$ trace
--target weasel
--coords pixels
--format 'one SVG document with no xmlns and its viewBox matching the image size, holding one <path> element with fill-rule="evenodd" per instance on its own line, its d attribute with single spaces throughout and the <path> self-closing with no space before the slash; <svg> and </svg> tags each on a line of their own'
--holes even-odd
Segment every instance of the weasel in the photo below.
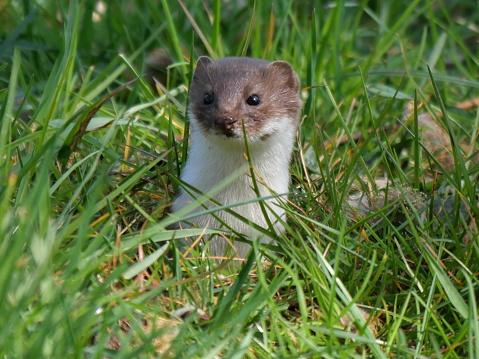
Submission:
<svg viewBox="0 0 479 359">
<path fill-rule="evenodd" d="M 203 193 L 214 190 L 234 173 L 240 173 L 213 195 L 214 199 L 224 205 L 233 205 L 238 202 L 255 201 L 250 203 L 231 207 L 233 211 L 264 228 L 268 227 L 255 193 L 247 160 L 244 133 L 246 138 L 260 196 L 267 197 L 277 194 L 282 196 L 265 200 L 268 216 L 277 230 L 284 230 L 277 218 L 285 219 L 284 209 L 278 203 L 284 200 L 289 189 L 290 177 L 289 166 L 298 124 L 302 102 L 299 96 L 299 79 L 290 65 L 283 61 L 270 61 L 244 57 L 230 57 L 214 61 L 203 55 L 198 60 L 189 92 L 189 116 L 191 123 L 191 142 L 186 163 L 180 179 Z M 251 247 L 247 244 L 239 242 L 233 243 L 216 235 L 209 245 L 209 253 L 213 256 L 223 256 L 228 253 L 244 259 Z M 247 224 L 222 210 L 214 213 L 237 232 L 250 235 L 253 239 L 260 236 Z M 186 191 L 182 189 L 172 208 L 173 216 L 194 200 Z M 212 216 L 208 214 L 194 218 L 191 222 L 199 227 L 218 228 L 220 223 Z M 199 204 L 192 212 L 204 211 L 204 207 Z M 261 242 L 267 243 L 270 239 L 261 237 Z M 214 204 L 205 202 L 210 209 Z M 193 191 L 197 197 L 202 197 Z"/>
</svg>

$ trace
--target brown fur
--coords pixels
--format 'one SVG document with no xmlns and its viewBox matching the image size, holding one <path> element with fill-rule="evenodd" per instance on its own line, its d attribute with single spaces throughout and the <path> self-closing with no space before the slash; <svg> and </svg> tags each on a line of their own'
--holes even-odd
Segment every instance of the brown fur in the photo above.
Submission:
<svg viewBox="0 0 479 359">
<path fill-rule="evenodd" d="M 190 90 L 190 109 L 195 115 L 204 131 L 214 131 L 225 134 L 229 137 L 242 137 L 242 120 L 244 120 L 246 132 L 248 136 L 254 135 L 272 119 L 283 117 L 298 118 L 302 102 L 298 98 L 299 80 L 289 64 L 283 61 L 271 62 L 259 59 L 231 57 L 213 62 L 209 57 L 200 57 Z M 249 106 L 246 102 L 251 95 L 257 95 L 261 102 L 258 106 Z M 210 94 L 214 99 L 214 105 L 205 105 L 203 99 L 206 94 Z"/>
</svg>

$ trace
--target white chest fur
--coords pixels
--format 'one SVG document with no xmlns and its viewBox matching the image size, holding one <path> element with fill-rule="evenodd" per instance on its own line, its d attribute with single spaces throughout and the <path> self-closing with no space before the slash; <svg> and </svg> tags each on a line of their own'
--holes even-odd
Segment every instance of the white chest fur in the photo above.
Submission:
<svg viewBox="0 0 479 359">
<path fill-rule="evenodd" d="M 212 196 L 223 205 L 231 205 L 256 199 L 257 195 L 254 191 L 250 173 L 243 139 L 232 139 L 212 133 L 206 133 L 200 130 L 195 118 L 191 118 L 192 124 L 191 145 L 188 158 L 181 177 L 183 181 L 204 193 L 217 192 Z M 288 192 L 290 179 L 289 164 L 293 147 L 296 128 L 292 118 L 282 118 L 269 121 L 274 128 L 266 139 L 254 139 L 248 140 L 250 154 L 256 174 L 258 188 L 261 197 L 267 197 L 276 194 L 283 195 Z M 263 227 L 267 227 L 267 223 L 258 201 L 231 207 L 234 212 Z M 214 213 L 236 231 L 250 236 L 254 239 L 258 234 L 246 223 L 232 216 L 224 211 Z M 284 219 L 284 211 L 278 204 L 280 197 L 265 200 L 269 218 L 272 223 L 276 223 L 278 217 Z M 223 256 L 229 244 L 227 240 L 218 237 L 213 239 L 209 248 L 211 256 Z M 190 221 L 200 227 L 219 228 L 219 223 L 212 215 L 202 215 Z M 174 214 L 195 201 L 188 193 L 183 190 L 173 205 Z M 235 242 L 232 253 L 243 258 L 247 253 L 249 246 L 243 243 Z M 204 211 L 203 207 L 199 203 L 190 213 Z M 237 176 L 225 185 L 225 181 L 236 173 Z M 275 224 L 276 229 L 282 230 L 281 224 Z M 262 238 L 262 242 L 268 242 L 267 238 Z M 223 188 L 217 190 L 223 183 Z M 206 204 L 211 207 L 211 203 Z"/>
</svg>

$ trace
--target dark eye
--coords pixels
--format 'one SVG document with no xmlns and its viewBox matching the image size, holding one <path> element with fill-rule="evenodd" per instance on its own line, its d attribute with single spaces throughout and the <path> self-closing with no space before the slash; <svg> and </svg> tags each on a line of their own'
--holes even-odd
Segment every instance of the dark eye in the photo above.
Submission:
<svg viewBox="0 0 479 359">
<path fill-rule="evenodd" d="M 208 94 L 205 94 L 203 101 L 205 105 L 209 105 L 213 103 L 214 101 L 214 96 L 212 94 L 206 93 Z"/>
<path fill-rule="evenodd" d="M 251 106 L 255 106 L 259 105 L 261 101 L 260 100 L 259 96 L 255 95 L 251 95 L 246 101 L 247 104 Z"/>
</svg>

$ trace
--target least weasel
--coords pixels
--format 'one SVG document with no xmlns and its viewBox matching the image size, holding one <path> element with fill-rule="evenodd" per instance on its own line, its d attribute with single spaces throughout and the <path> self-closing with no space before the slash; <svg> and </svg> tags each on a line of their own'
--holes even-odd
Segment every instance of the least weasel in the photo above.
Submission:
<svg viewBox="0 0 479 359">
<path fill-rule="evenodd" d="M 299 79 L 290 65 L 283 61 L 270 61 L 243 57 L 230 57 L 215 61 L 203 55 L 198 60 L 189 92 L 189 115 L 191 122 L 191 143 L 186 163 L 181 176 L 183 181 L 204 193 L 214 190 L 234 173 L 241 173 L 215 194 L 214 199 L 224 205 L 233 205 L 237 203 L 254 200 L 258 197 L 254 190 L 247 160 L 243 124 L 253 166 L 255 170 L 260 197 L 270 197 L 275 193 L 283 196 L 265 200 L 269 218 L 277 230 L 283 229 L 277 218 L 285 219 L 285 212 L 277 203 L 283 201 L 289 191 L 290 175 L 289 166 L 302 103 L 299 96 Z M 209 245 L 209 253 L 213 256 L 222 256 L 228 253 L 244 259 L 250 248 L 248 244 L 237 242 L 232 244 L 223 238 L 215 236 Z M 233 211 L 264 228 L 268 226 L 258 201 L 232 207 Z M 259 234 L 251 226 L 223 211 L 214 213 L 236 231 L 257 238 Z M 194 218 L 191 222 L 199 227 L 218 228 L 220 223 L 212 216 L 208 214 Z M 182 189 L 172 208 L 173 214 L 177 213 L 195 199 Z M 204 211 L 204 207 L 199 204 L 192 212 Z M 264 244 L 271 239 L 260 237 Z M 206 202 L 209 208 L 214 205 Z"/>
</svg>

